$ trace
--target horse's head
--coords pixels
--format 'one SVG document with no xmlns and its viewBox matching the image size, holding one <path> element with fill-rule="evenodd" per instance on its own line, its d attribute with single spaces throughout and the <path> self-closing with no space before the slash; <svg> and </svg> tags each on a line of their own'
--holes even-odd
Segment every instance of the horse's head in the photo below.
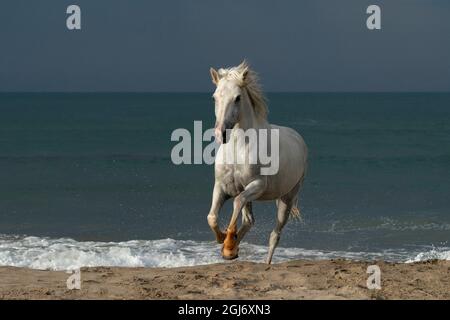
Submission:
<svg viewBox="0 0 450 320">
<path fill-rule="evenodd" d="M 246 77 L 248 73 L 249 69 L 246 63 L 242 62 L 239 66 L 228 69 L 220 69 L 217 71 L 211 67 L 210 72 L 212 80 L 216 87 L 213 97 L 215 101 L 215 113 L 216 117 L 215 132 L 216 141 L 219 143 L 227 143 L 227 131 L 233 128 L 239 120 L 242 103 L 244 99 L 245 91 L 243 88 L 246 82 Z"/>
</svg>

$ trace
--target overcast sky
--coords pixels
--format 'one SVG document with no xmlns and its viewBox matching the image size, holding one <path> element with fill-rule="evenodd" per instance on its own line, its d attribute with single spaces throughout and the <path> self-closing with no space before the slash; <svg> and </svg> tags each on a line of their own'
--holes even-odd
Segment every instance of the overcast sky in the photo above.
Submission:
<svg viewBox="0 0 450 320">
<path fill-rule="evenodd" d="M 260 74 L 266 91 L 450 91 L 450 0 L 281 0 L 230 0 L 226 1 L 204 0 L 38 0 L 2 0 L 0 6 L 0 91 L 211 91 L 212 87 L 208 71 L 210 66 L 218 67 L 238 64 L 245 57 Z M 71 4 L 78 4 L 82 11 L 82 31 L 69 31 L 66 27 L 66 7 Z M 366 28 L 366 7 L 371 4 L 379 4 L 382 10 L 382 30 L 371 31 Z"/>
</svg>

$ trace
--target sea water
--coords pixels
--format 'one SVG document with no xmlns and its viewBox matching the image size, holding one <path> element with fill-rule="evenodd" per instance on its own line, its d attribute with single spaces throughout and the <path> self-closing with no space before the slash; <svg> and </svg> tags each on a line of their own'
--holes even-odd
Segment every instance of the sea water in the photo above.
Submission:
<svg viewBox="0 0 450 320">
<path fill-rule="evenodd" d="M 176 143 L 170 140 L 171 133 L 178 128 L 192 129 L 195 121 L 202 121 L 204 130 L 214 125 L 214 108 L 210 93 L 172 93 L 150 94 L 124 93 L 2 93 L 0 97 L 0 265 L 24 266 L 41 269 L 65 269 L 83 266 L 107 265 L 116 266 L 160 266 L 167 267 L 221 262 L 220 246 L 216 244 L 206 220 L 210 205 L 214 177 L 212 165 L 173 165 L 170 151 Z M 275 254 L 275 262 L 301 258 L 313 259 L 346 258 L 365 260 L 381 259 L 406 262 L 429 259 L 450 259 L 450 94 L 442 93 L 270 93 L 269 97 L 270 123 L 292 127 L 302 134 L 309 148 L 309 168 L 300 200 L 303 221 L 289 221 L 282 234 L 279 248 Z M 240 247 L 240 259 L 262 262 L 267 252 L 268 237 L 275 224 L 276 209 L 273 201 L 254 204 L 255 224 Z M 228 203 L 220 213 L 220 226 L 225 227 L 232 212 Z"/>
</svg>

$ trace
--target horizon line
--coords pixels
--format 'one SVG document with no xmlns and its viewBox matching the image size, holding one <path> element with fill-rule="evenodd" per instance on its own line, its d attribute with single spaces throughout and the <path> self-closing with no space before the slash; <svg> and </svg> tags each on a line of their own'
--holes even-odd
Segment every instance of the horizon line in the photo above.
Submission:
<svg viewBox="0 0 450 320">
<path fill-rule="evenodd" d="M 0 94 L 208 94 L 214 91 L 0 91 Z M 417 93 L 450 93 L 450 91 L 406 91 L 397 91 L 391 90 L 393 91 L 266 91 L 265 94 L 277 94 L 281 93 L 288 94 L 322 94 L 326 93 L 333 94 L 350 94 L 365 94 L 369 93 L 373 94 L 394 93 L 408 93 L 412 94 Z"/>
</svg>

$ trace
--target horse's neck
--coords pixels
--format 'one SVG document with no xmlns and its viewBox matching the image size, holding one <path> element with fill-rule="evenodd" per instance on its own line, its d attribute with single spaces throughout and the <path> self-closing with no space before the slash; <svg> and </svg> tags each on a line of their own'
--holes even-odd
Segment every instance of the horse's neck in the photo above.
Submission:
<svg viewBox="0 0 450 320">
<path fill-rule="evenodd" d="M 241 115 L 239 122 L 235 126 L 235 128 L 243 129 L 245 131 L 249 129 L 265 129 L 269 127 L 267 120 L 257 116 L 252 105 L 251 104 L 250 100 L 247 96 L 242 107 Z"/>
</svg>

